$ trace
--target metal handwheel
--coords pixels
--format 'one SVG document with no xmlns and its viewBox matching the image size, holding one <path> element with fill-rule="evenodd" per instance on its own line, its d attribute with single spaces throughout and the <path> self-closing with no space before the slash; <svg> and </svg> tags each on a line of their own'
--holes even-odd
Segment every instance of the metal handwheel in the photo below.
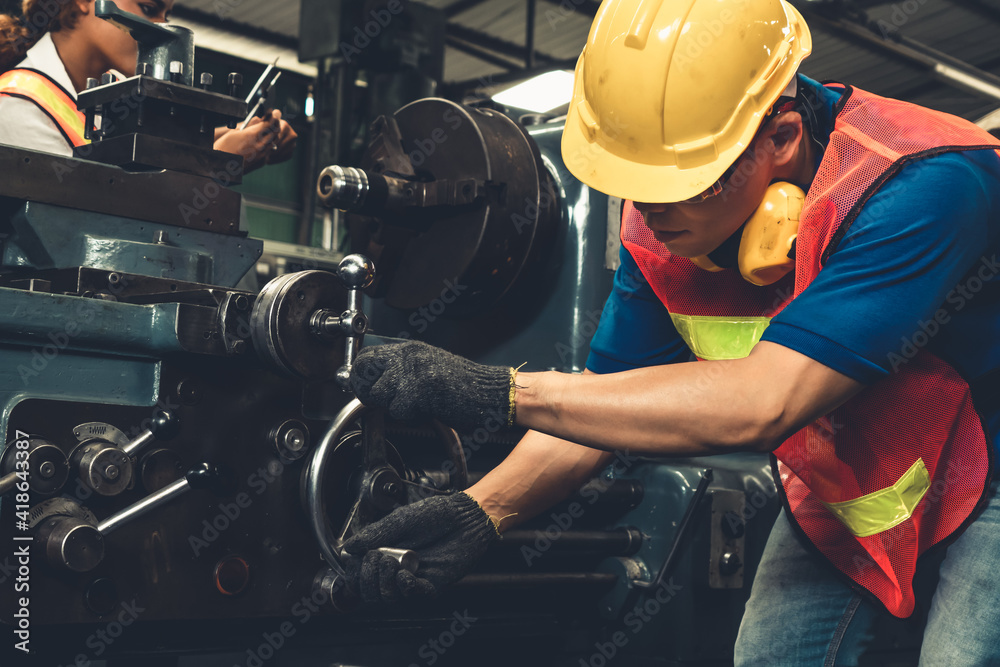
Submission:
<svg viewBox="0 0 1000 667">
<path fill-rule="evenodd" d="M 367 408 L 355 397 L 335 417 L 313 453 L 304 473 L 304 502 L 312 529 L 324 558 L 332 571 L 332 579 L 325 584 L 332 589 L 337 587 L 337 579 L 346 577 L 342 547 L 349 534 L 386 514 L 396 507 L 407 504 L 409 487 L 440 494 L 446 492 L 409 479 L 401 458 L 385 437 L 384 411 Z M 338 530 L 333 528 L 327 508 L 326 491 L 329 487 L 328 473 L 335 458 L 347 459 L 360 448 L 360 478 L 355 485 L 349 480 L 351 465 L 338 465 L 342 476 L 337 487 L 342 490 L 356 489 L 356 496 L 347 503 L 346 517 Z M 468 482 L 468 473 L 460 439 L 455 431 L 436 422 L 435 430 L 442 436 L 449 459 L 455 471 L 451 476 L 449 487 L 464 489 Z M 395 557 L 405 569 L 415 572 L 418 564 L 416 554 L 405 549 L 382 548 L 378 550 Z M 361 430 L 349 430 L 360 418 Z"/>
</svg>

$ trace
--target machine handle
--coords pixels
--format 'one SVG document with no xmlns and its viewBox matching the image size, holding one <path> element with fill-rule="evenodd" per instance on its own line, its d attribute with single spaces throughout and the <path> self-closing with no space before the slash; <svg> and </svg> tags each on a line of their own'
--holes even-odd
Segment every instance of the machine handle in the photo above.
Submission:
<svg viewBox="0 0 1000 667">
<path fill-rule="evenodd" d="M 192 488 L 211 488 L 219 478 L 219 472 L 217 468 L 207 463 L 202 463 L 190 471 L 182 478 L 153 493 L 136 503 L 105 519 L 98 524 L 97 529 L 102 535 L 106 535 L 119 527 L 136 519 L 174 498 L 185 493 Z"/>
<path fill-rule="evenodd" d="M 364 405 L 355 397 L 336 415 L 320 442 L 313 452 L 305 472 L 305 493 L 306 503 L 309 510 L 309 521 L 323 556 L 336 577 L 346 577 L 342 553 L 343 533 L 335 535 L 329 524 L 323 497 L 323 482 L 329 457 L 347 426 L 353 423 L 365 409 Z M 377 550 L 393 557 L 401 564 L 403 568 L 415 573 L 419 564 L 417 554 L 411 550 L 390 548 L 380 548 Z M 345 529 L 353 518 L 353 510 L 345 523 Z M 355 511 L 361 499 L 355 505 Z"/>
<path fill-rule="evenodd" d="M 97 0 L 95 4 L 95 15 L 105 20 L 131 35 L 139 44 L 154 46 L 176 39 L 176 34 L 163 27 L 134 14 L 120 10 L 112 0 Z"/>
<path fill-rule="evenodd" d="M 189 86 L 194 86 L 194 43 L 192 30 L 181 26 L 157 24 L 136 15 L 120 10 L 112 0 L 97 0 L 94 14 L 129 34 L 138 43 L 137 73 L 151 74 L 154 78 L 165 81 L 173 81 Z"/>
<path fill-rule="evenodd" d="M 174 412 L 164 409 L 160 409 L 153 415 L 151 426 L 135 438 L 121 446 L 122 451 L 133 457 L 139 449 L 156 440 L 166 440 L 172 438 L 179 430 L 179 421 Z"/>
<path fill-rule="evenodd" d="M 690 522 L 696 508 L 706 493 L 709 485 L 714 476 L 711 468 L 706 468 L 702 473 L 698 484 L 681 520 L 667 557 L 663 563 L 656 577 L 652 582 L 634 581 L 633 585 L 638 588 L 648 589 L 660 587 L 667 574 L 672 570 L 676 560 L 679 556 L 679 550 L 689 530 Z"/>
<path fill-rule="evenodd" d="M 316 335 L 332 339 L 344 335 L 344 364 L 336 371 L 336 379 L 341 388 L 348 389 L 351 368 L 368 328 L 368 320 L 361 308 L 361 292 L 372 283 L 375 277 L 374 264 L 365 256 L 358 254 L 352 254 L 343 258 L 338 267 L 337 274 L 342 283 L 348 290 L 347 308 L 339 314 L 327 309 L 316 310 L 311 316 L 309 324 L 312 332 Z"/>
</svg>

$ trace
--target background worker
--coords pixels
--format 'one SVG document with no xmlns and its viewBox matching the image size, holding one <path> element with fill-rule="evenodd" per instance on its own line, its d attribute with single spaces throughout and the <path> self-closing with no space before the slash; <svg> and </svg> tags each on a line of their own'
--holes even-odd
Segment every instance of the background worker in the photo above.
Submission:
<svg viewBox="0 0 1000 667">
<path fill-rule="evenodd" d="M 85 89 L 87 78 L 98 78 L 110 69 L 129 77 L 136 70 L 137 43 L 127 34 L 94 14 L 95 0 L 24 0 L 21 18 L 0 14 L 0 73 L 0 112 L 0 143 L 71 156 L 73 147 L 83 145 L 83 113 L 76 110 L 76 94 Z M 297 135 L 276 109 L 264 117 L 252 119 L 245 129 L 217 129 L 214 148 L 244 157 L 244 172 L 289 159 L 294 149 Z M 175 0 L 115 0 L 119 8 L 155 22 L 166 22 Z"/>
<path fill-rule="evenodd" d="M 382 605 L 434 593 L 467 573 L 499 533 L 564 498 L 608 462 L 615 449 L 634 455 L 692 456 L 739 451 L 772 451 L 783 508 L 769 537 L 735 647 L 737 665 L 855 665 L 877 614 L 909 617 L 917 604 L 912 584 L 918 554 L 949 545 L 930 607 L 921 656 L 924 666 L 1000 664 L 1000 585 L 994 568 L 1000 548 L 1000 502 L 989 482 L 1000 404 L 992 379 L 1000 362 L 1000 311 L 997 254 L 1000 237 L 1000 143 L 963 120 L 840 85 L 822 86 L 795 72 L 812 47 L 809 31 L 798 11 L 782 0 L 621 0 L 602 3 L 580 60 L 562 144 L 564 163 L 587 186 L 624 198 L 622 260 L 583 376 L 479 365 L 418 342 L 364 349 L 355 364 L 351 385 L 364 403 L 387 408 L 392 418 L 434 417 L 457 428 L 474 428 L 499 415 L 530 430 L 506 460 L 464 493 L 428 499 L 399 509 L 355 535 L 344 547 L 356 556 L 362 596 Z M 373 549 L 384 546 L 416 549 L 422 564 L 414 576 Z M 757 225 L 786 231 L 778 257 L 768 256 Z"/>
</svg>

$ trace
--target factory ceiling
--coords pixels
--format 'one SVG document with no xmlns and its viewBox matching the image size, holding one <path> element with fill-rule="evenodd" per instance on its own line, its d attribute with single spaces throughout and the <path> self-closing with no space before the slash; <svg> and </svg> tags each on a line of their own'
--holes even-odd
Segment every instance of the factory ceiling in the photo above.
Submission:
<svg viewBox="0 0 1000 667">
<path fill-rule="evenodd" d="M 900 0 L 896 2 L 854 2 L 792 0 L 806 16 L 814 36 L 813 55 L 803 64 L 803 72 L 816 79 L 844 81 L 878 94 L 905 99 L 976 121 L 1000 106 L 1000 0 Z M 598 3 L 591 0 L 562 0 L 558 3 L 541 0 L 428 0 L 424 3 L 442 10 L 447 18 L 444 83 L 496 83 L 524 78 L 528 72 L 547 67 L 571 67 L 583 45 Z M 184 0 L 174 9 L 178 19 L 196 27 L 222 28 L 234 39 L 251 39 L 272 44 L 292 54 L 297 43 L 300 0 Z M 533 49 L 529 49 L 529 15 L 534 14 Z M 248 53 L 244 42 L 234 52 Z"/>
</svg>

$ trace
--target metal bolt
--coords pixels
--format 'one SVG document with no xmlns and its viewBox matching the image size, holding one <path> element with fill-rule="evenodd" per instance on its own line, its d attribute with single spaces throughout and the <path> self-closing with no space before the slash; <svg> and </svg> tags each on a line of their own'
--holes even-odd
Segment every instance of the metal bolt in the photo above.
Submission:
<svg viewBox="0 0 1000 667">
<path fill-rule="evenodd" d="M 39 467 L 39 475 L 43 478 L 48 479 L 54 476 L 55 472 L 55 465 L 50 461 L 44 461 Z"/>
<path fill-rule="evenodd" d="M 238 295 L 234 298 L 233 303 L 237 310 L 244 311 L 248 309 L 250 305 L 249 299 L 244 295 Z"/>
<path fill-rule="evenodd" d="M 116 272 L 108 273 L 107 281 L 110 287 L 116 286 L 120 284 L 122 280 L 122 275 Z"/>
<path fill-rule="evenodd" d="M 239 89 L 242 84 L 243 76 L 239 73 L 234 72 L 227 75 L 227 83 L 229 91 L 229 95 L 233 97 L 239 97 Z"/>
<path fill-rule="evenodd" d="M 114 75 L 109 72 L 106 72 L 101 75 L 100 80 L 100 85 L 106 85 L 114 82 Z"/>
<path fill-rule="evenodd" d="M 168 241 L 168 233 L 164 230 L 158 230 L 154 236 L 154 243 L 162 245 L 166 245 Z"/>
<path fill-rule="evenodd" d="M 200 76 L 200 85 L 202 89 L 207 90 L 210 88 L 213 82 L 213 75 L 208 72 L 203 72 Z"/>
<path fill-rule="evenodd" d="M 184 69 L 184 63 L 181 61 L 172 61 L 169 63 L 170 81 L 176 83 L 180 83 L 183 81 Z"/>
<path fill-rule="evenodd" d="M 98 78 L 88 77 L 86 80 L 86 89 L 96 88 L 99 84 Z"/>
<path fill-rule="evenodd" d="M 117 466 L 113 465 L 108 465 L 105 469 L 103 473 L 105 478 L 111 481 L 115 480 L 119 476 L 120 472 Z"/>
<path fill-rule="evenodd" d="M 285 433 L 284 442 L 287 449 L 293 452 L 297 452 L 301 450 L 305 443 L 305 435 L 300 429 L 292 428 Z"/>
<path fill-rule="evenodd" d="M 139 62 L 136 67 L 135 74 L 139 75 L 152 76 L 153 68 L 151 64 L 147 62 Z"/>
<path fill-rule="evenodd" d="M 194 405 L 200 402 L 201 398 L 201 391 L 197 386 L 195 381 L 187 378 L 180 380 L 176 390 L 178 397 L 182 404 L 187 405 Z"/>
</svg>

